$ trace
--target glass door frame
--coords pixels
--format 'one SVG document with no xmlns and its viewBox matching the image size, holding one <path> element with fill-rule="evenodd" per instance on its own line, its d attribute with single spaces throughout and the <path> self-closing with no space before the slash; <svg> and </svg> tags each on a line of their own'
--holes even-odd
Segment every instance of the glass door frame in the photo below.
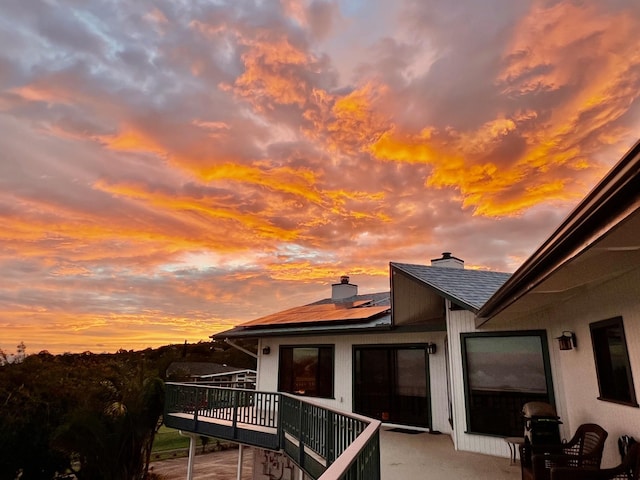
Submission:
<svg viewBox="0 0 640 480">
<path fill-rule="evenodd" d="M 358 394 L 361 392 L 358 386 L 358 374 L 357 369 L 358 363 L 357 356 L 357 352 L 363 350 L 386 350 L 388 360 L 390 352 L 396 352 L 400 350 L 419 350 L 424 352 L 425 386 L 426 391 L 425 402 L 424 422 L 411 423 L 403 422 L 395 422 L 391 419 L 381 419 L 384 423 L 403 424 L 417 426 L 424 428 L 432 428 L 431 382 L 430 377 L 429 355 L 427 352 L 427 343 L 408 343 L 404 344 L 365 344 L 353 345 L 352 350 L 353 365 L 352 378 L 352 412 L 367 415 L 367 413 L 359 412 L 356 406 L 359 402 Z M 393 404 L 394 397 L 392 390 L 396 384 L 397 374 L 397 356 L 394 354 L 393 360 L 389 361 L 390 373 L 390 377 L 388 384 L 389 388 L 387 392 L 390 404 Z"/>
</svg>

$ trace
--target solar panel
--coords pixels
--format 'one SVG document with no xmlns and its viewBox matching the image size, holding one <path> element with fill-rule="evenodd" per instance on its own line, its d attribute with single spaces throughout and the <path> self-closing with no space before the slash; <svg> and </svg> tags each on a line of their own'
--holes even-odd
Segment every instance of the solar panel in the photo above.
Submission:
<svg viewBox="0 0 640 480">
<path fill-rule="evenodd" d="M 272 314 L 241 324 L 242 327 L 306 323 L 327 322 L 350 321 L 366 320 L 389 310 L 390 306 L 377 306 L 367 307 L 363 306 L 370 302 L 370 300 L 356 301 L 358 302 L 340 303 L 315 304 L 296 307 L 280 312 Z"/>
</svg>

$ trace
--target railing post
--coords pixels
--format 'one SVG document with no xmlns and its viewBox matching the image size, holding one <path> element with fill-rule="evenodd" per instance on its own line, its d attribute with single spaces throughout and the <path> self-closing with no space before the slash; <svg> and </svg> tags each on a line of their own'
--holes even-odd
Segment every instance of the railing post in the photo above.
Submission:
<svg viewBox="0 0 640 480">
<path fill-rule="evenodd" d="M 232 431 L 232 435 L 233 439 L 237 439 L 237 426 L 238 404 L 238 393 L 240 393 L 236 390 L 233 390 L 232 394 L 233 402 L 233 408 Z"/>
<path fill-rule="evenodd" d="M 327 467 L 332 464 L 335 459 L 335 448 L 334 425 L 334 421 L 335 415 L 333 411 L 327 410 L 326 442 L 327 462 Z"/>
<path fill-rule="evenodd" d="M 191 396 L 193 400 L 194 412 L 194 422 L 196 422 L 197 424 L 198 418 L 198 402 L 199 390 L 196 386 L 191 387 L 193 393 Z"/>
<path fill-rule="evenodd" d="M 304 444 L 306 436 L 306 432 L 303 429 L 303 418 L 304 418 L 303 414 L 304 402 L 299 400 L 298 403 L 299 404 L 298 421 L 299 429 L 298 427 L 299 435 L 299 453 L 298 464 L 304 468 Z"/>
</svg>

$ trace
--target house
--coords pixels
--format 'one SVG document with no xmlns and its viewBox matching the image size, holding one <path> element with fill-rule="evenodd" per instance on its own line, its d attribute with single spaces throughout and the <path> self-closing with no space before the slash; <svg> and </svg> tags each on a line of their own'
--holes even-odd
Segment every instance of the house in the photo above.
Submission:
<svg viewBox="0 0 640 480">
<path fill-rule="evenodd" d="M 450 354 L 450 332 L 460 328 L 458 324 L 473 326 L 478 310 L 511 275 L 506 273 L 465 269 L 463 261 L 445 252 L 441 258 L 432 259 L 431 266 L 390 263 L 391 292 L 359 295 L 357 286 L 350 283 L 346 276 L 332 286 L 332 296 L 314 303 L 272 314 L 243 324 L 214 336 L 218 339 L 256 338 L 259 342 L 257 390 L 285 392 L 313 398 L 315 402 L 338 410 L 355 413 L 382 421 L 387 425 L 449 434 L 455 437 L 454 393 L 460 357 Z M 512 409 L 511 416 L 520 434 L 523 430 L 520 412 L 521 405 Z M 488 453 L 504 455 L 508 449 L 501 439 L 499 445 Z M 530 400 L 549 399 L 543 395 L 534 394 L 525 398 Z M 511 435 L 517 433 L 512 429 L 498 434 Z M 504 409 L 496 410 L 496 416 L 503 416 Z"/>
<path fill-rule="evenodd" d="M 200 376 L 195 380 L 198 382 L 205 382 L 223 387 L 240 388 L 255 388 L 256 378 L 256 370 L 245 369 L 241 370 L 234 369 L 234 370 L 228 372 L 205 374 Z"/>
<path fill-rule="evenodd" d="M 612 439 L 605 448 L 604 464 L 616 464 L 619 460 L 615 439 L 624 433 L 640 437 L 640 415 L 635 388 L 640 372 L 640 144 L 636 144 L 539 248 L 514 274 L 464 269 L 464 262 L 447 252 L 427 266 L 390 263 L 390 298 L 386 301 L 385 294 L 359 295 L 347 276 L 332 287 L 332 298 L 263 317 L 218 334 L 214 338 L 258 338 L 259 349 L 257 389 L 314 397 L 319 402 L 341 410 L 362 414 L 389 424 L 450 434 L 457 449 L 502 456 L 507 454 L 503 437 L 523 435 L 522 405 L 529 401 L 545 401 L 554 404 L 563 422 L 560 433 L 567 439 L 581 423 L 595 422 L 607 429 Z M 571 351 L 560 350 L 557 338 L 563 335 L 574 340 Z"/>
<path fill-rule="evenodd" d="M 231 384 L 248 383 L 255 383 L 256 372 L 254 370 L 246 369 L 210 362 L 177 361 L 172 363 L 167 367 L 166 374 L 167 378 L 172 381 L 181 381 L 204 382 Z"/>
<path fill-rule="evenodd" d="M 450 434 L 456 449 L 507 457 L 506 436 L 523 436 L 522 404 L 533 400 L 553 404 L 562 420 L 561 436 L 568 439 L 581 423 L 596 422 L 610 432 L 603 459 L 604 466 L 620 463 L 615 439 L 624 434 L 640 438 L 640 414 L 636 387 L 640 379 L 640 142 L 631 149 L 514 274 L 466 269 L 462 260 L 446 252 L 428 266 L 390 262 L 390 292 L 362 295 L 346 276 L 332 286 L 332 297 L 259 318 L 213 336 L 218 339 L 251 338 L 258 340 L 257 387 L 259 391 L 288 393 L 335 411 L 357 414 L 394 426 Z M 198 424 L 190 411 L 176 412 L 186 418 L 175 428 Z M 272 453 L 265 451 L 263 456 L 276 464 Z"/>
</svg>

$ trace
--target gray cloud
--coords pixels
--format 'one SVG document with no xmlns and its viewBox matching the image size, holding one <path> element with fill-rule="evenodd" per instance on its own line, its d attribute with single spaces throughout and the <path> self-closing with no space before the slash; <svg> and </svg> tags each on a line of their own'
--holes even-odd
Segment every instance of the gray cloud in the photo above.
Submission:
<svg viewBox="0 0 640 480">
<path fill-rule="evenodd" d="M 635 139 L 639 122 L 640 60 L 637 37 L 640 9 L 636 2 L 463 1 L 349 2 L 129 2 L 5 1 L 0 26 L 0 219 L 5 227 L 0 234 L 0 318 L 3 350 L 23 340 L 35 350 L 117 349 L 204 339 L 215 331 L 290 306 L 329 296 L 329 285 L 345 272 L 366 292 L 388 289 L 388 261 L 423 263 L 449 250 L 474 267 L 513 271 Z"/>
</svg>

